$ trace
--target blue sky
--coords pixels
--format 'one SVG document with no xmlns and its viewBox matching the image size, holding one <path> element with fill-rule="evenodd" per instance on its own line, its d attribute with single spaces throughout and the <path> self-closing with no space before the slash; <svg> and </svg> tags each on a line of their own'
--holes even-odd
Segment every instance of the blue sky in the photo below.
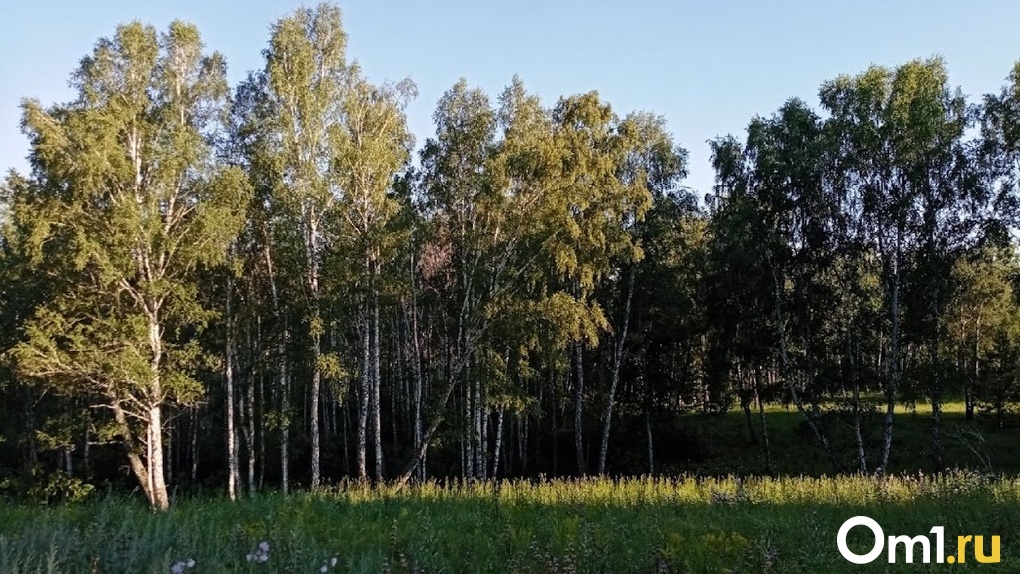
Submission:
<svg viewBox="0 0 1020 574">
<path fill-rule="evenodd" d="M 544 0 L 495 1 L 351 0 L 341 3 L 350 40 L 349 52 L 374 80 L 413 78 L 421 94 L 409 110 L 409 122 L 420 143 L 432 133 L 431 114 L 440 95 L 462 76 L 495 96 L 515 73 L 550 106 L 558 96 L 595 89 L 620 113 L 641 109 L 664 114 L 676 139 L 691 151 L 691 176 L 687 183 L 703 195 L 713 184 L 706 140 L 725 133 L 741 133 L 753 114 L 769 114 L 791 96 L 801 97 L 814 105 L 819 84 L 839 74 L 860 72 L 870 64 L 895 65 L 916 57 L 945 56 L 953 82 L 974 98 L 1000 88 L 1014 61 L 1020 59 L 1020 1 L 998 0 L 975 3 L 909 0 L 867 0 L 839 3 L 823 1 L 666 1 Z M 248 70 L 259 68 L 270 23 L 303 3 L 294 1 L 250 0 L 246 2 L 89 0 L 8 0 L 0 19 L 0 169 L 24 168 L 27 142 L 19 130 L 19 100 L 29 95 L 49 104 L 71 98 L 66 81 L 80 58 L 89 52 L 98 37 L 110 35 L 117 23 L 138 19 L 163 29 L 175 17 L 197 24 L 208 47 L 225 54 L 235 83 Z"/>
</svg>

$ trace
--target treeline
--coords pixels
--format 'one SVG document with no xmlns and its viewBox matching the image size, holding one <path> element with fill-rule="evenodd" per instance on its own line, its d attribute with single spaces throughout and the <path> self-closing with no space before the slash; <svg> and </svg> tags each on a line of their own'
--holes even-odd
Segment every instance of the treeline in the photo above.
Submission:
<svg viewBox="0 0 1020 574">
<path fill-rule="evenodd" d="M 666 472 L 683 454 L 655 442 L 680 412 L 744 410 L 749 435 L 762 446 L 761 474 L 772 472 L 765 403 L 783 401 L 802 413 L 810 447 L 824 450 L 836 471 L 887 472 L 895 439 L 894 411 L 906 403 L 931 402 L 931 465 L 944 469 L 940 406 L 945 397 L 963 397 L 968 418 L 985 409 L 1002 419 L 1020 391 L 1020 324 L 1016 243 L 1020 130 L 1019 66 L 1000 93 L 967 102 L 937 58 L 840 77 L 820 87 L 820 111 L 795 98 L 771 116 L 752 119 L 744 142 L 732 136 L 711 141 L 717 185 L 703 203 L 684 185 L 688 156 L 655 113 L 617 114 L 595 91 L 544 103 L 515 79 L 495 97 L 460 81 L 442 97 L 434 114 L 436 136 L 416 148 L 404 111 L 417 90 L 410 80 L 375 85 L 349 57 L 338 7 L 324 5 L 295 12 L 273 24 L 262 68 L 231 89 L 222 55 L 206 52 L 195 27 L 176 21 L 164 32 L 133 22 L 100 41 L 72 76 L 75 100 L 48 107 L 29 99 L 22 106 L 32 172 L 6 177 L 0 250 L 0 390 L 0 481 L 23 488 L 33 480 L 117 481 L 130 474 L 155 508 L 168 507 L 168 486 L 224 485 L 231 497 L 265 488 L 315 487 L 347 477 L 369 480 Z"/>
</svg>

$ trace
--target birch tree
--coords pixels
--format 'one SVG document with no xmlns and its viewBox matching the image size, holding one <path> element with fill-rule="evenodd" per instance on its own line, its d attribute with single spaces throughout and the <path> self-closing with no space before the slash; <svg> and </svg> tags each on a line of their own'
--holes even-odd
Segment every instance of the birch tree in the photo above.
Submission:
<svg viewBox="0 0 1020 574">
<path fill-rule="evenodd" d="M 29 99 L 23 105 L 23 126 L 29 136 L 36 197 L 30 202 L 36 263 L 52 273 L 65 273 L 71 278 L 54 298 L 39 307 L 25 328 L 25 341 L 13 350 L 19 371 L 65 394 L 88 397 L 93 408 L 103 409 L 113 418 L 131 470 L 154 509 L 167 509 L 169 502 L 164 472 L 164 430 L 166 410 L 170 405 L 195 403 L 204 389 L 192 375 L 200 357 L 195 343 L 186 334 L 202 327 L 213 313 L 197 304 L 197 270 L 223 263 L 226 249 L 242 225 L 249 190 L 240 170 L 222 168 L 214 160 L 210 137 L 223 119 L 228 94 L 224 62 L 220 54 L 205 55 L 198 31 L 191 25 L 175 21 L 164 34 L 138 23 L 119 26 L 113 38 L 101 39 L 73 76 L 76 100 L 49 108 Z"/>
<path fill-rule="evenodd" d="M 398 204 L 391 192 L 394 176 L 409 160 L 413 139 L 408 130 L 404 113 L 407 104 L 416 94 L 416 87 L 410 80 L 375 87 L 355 71 L 349 82 L 348 92 L 342 101 L 343 121 L 332 126 L 330 135 L 336 154 L 332 168 L 343 191 L 341 213 L 335 224 L 334 232 L 345 248 L 339 250 L 340 258 L 347 258 L 351 252 L 358 254 L 355 292 L 360 294 L 358 318 L 361 361 L 358 427 L 357 462 L 359 479 L 367 477 L 367 433 L 369 421 L 374 439 L 375 479 L 384 479 L 380 398 L 381 388 L 380 293 L 383 289 L 383 267 L 393 260 L 394 238 L 389 226 L 397 211 Z"/>
<path fill-rule="evenodd" d="M 273 25 L 269 46 L 265 52 L 266 98 L 275 113 L 263 123 L 263 129 L 268 130 L 277 156 L 274 163 L 279 171 L 279 187 L 276 191 L 283 206 L 298 223 L 303 243 L 302 275 L 308 310 L 304 322 L 308 335 L 311 378 L 309 386 L 310 406 L 311 486 L 317 488 L 321 480 L 320 405 L 324 360 L 321 341 L 325 330 L 322 307 L 324 287 L 321 282 L 321 264 L 327 244 L 326 226 L 335 209 L 342 190 L 332 167 L 337 158 L 337 152 L 330 134 L 334 126 L 341 123 L 350 70 L 346 57 L 347 36 L 343 29 L 339 7 L 322 3 L 314 9 L 302 8 Z"/>
</svg>

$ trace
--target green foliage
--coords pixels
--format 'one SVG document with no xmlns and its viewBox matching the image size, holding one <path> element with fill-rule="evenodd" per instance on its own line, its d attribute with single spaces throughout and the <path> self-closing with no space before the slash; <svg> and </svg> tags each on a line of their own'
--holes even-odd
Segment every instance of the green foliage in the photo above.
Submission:
<svg viewBox="0 0 1020 574">
<path fill-rule="evenodd" d="M 327 381 L 336 384 L 347 375 L 341 364 L 339 356 L 334 353 L 328 353 L 319 356 L 319 360 L 318 367 Z"/>
<path fill-rule="evenodd" d="M 46 469 L 39 465 L 33 465 L 22 469 L 16 476 L 0 481 L 0 496 L 23 503 L 38 503 L 44 505 L 50 505 L 85 502 L 92 496 L 95 490 L 95 486 L 86 482 L 82 478 L 70 476 L 61 471 L 53 472 Z"/>
</svg>

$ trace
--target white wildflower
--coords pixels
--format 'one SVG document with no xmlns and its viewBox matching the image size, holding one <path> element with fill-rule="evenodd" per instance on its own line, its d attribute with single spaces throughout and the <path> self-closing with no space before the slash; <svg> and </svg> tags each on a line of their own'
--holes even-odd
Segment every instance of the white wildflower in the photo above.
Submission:
<svg viewBox="0 0 1020 574">
<path fill-rule="evenodd" d="M 255 553 L 250 553 L 246 555 L 247 562 L 264 563 L 268 561 L 270 546 L 267 541 L 261 541 L 258 546 Z"/>
</svg>

